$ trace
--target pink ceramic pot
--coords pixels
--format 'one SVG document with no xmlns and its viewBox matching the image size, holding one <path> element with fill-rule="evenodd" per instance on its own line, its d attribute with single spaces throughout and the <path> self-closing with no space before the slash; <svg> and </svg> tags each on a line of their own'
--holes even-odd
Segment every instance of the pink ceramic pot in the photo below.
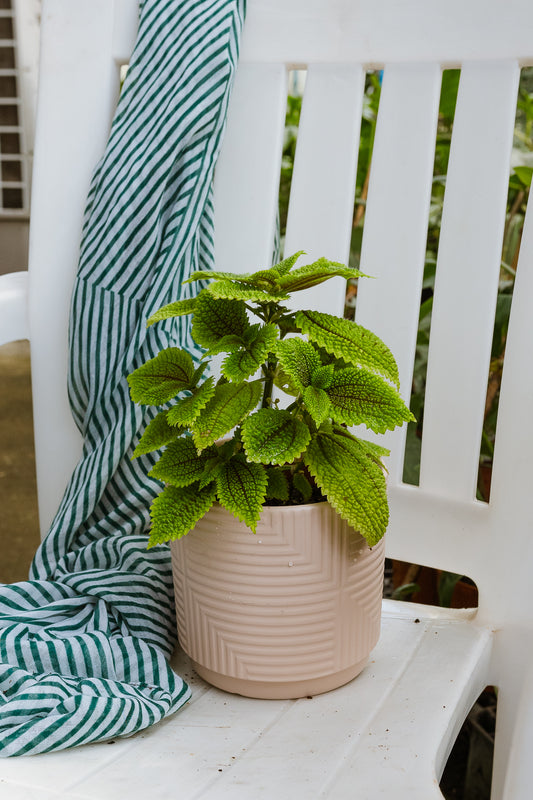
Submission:
<svg viewBox="0 0 533 800">
<path fill-rule="evenodd" d="M 179 639 L 182 647 L 191 658 L 198 673 L 211 684 L 228 691 L 252 697 L 282 699 L 308 696 L 331 690 L 353 679 L 363 668 L 379 636 L 383 579 L 384 541 L 370 549 L 364 539 L 344 522 L 327 503 L 288 507 L 265 507 L 255 535 L 221 506 L 215 505 L 188 536 L 171 544 Z"/>
</svg>

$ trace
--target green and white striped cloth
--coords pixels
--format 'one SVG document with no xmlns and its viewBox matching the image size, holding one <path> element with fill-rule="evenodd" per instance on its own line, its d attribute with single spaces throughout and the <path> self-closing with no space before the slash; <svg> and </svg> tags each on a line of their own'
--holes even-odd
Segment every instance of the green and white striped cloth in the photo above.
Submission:
<svg viewBox="0 0 533 800">
<path fill-rule="evenodd" d="M 135 406 L 130 400 L 126 375 L 165 346 L 184 346 L 199 356 L 183 317 L 145 329 L 146 318 L 158 307 L 191 291 L 181 284 L 193 269 L 213 267 L 212 175 L 223 133 L 245 10 L 245 0 L 144 0 L 141 4 L 139 33 L 105 153 L 95 172 L 88 199 L 78 275 L 72 300 L 69 390 L 74 417 L 84 437 L 83 456 L 75 470 L 50 531 L 35 557 L 28 582 L 0 587 L 0 755 L 7 756 L 47 752 L 134 733 L 176 711 L 189 697 L 189 688 L 166 664 L 176 641 L 169 548 L 163 545 L 146 551 L 150 504 L 161 485 L 145 476 L 154 460 L 149 456 L 130 461 L 134 444 L 157 410 Z"/>
</svg>

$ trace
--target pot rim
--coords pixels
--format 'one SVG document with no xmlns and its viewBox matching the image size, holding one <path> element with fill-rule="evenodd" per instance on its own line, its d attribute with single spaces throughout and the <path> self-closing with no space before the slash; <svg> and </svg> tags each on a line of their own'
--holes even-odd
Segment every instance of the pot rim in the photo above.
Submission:
<svg viewBox="0 0 533 800">
<path fill-rule="evenodd" d="M 339 511 L 338 513 L 327 499 L 315 502 L 302 504 L 280 505 L 273 505 L 264 503 L 262 507 L 264 509 L 274 509 L 284 511 L 294 510 L 300 508 L 305 509 L 317 507 L 329 506 L 334 513 L 340 516 Z M 217 499 L 211 508 L 215 508 L 216 507 L 222 509 L 235 516 L 232 512 L 226 509 Z"/>
</svg>

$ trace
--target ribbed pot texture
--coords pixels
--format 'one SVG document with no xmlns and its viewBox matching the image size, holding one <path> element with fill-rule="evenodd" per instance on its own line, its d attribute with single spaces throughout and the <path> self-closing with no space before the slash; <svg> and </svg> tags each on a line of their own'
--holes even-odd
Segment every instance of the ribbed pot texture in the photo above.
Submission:
<svg viewBox="0 0 533 800">
<path fill-rule="evenodd" d="M 179 641 L 200 675 L 218 688 L 251 697 L 286 699 L 312 695 L 331 690 L 353 679 L 363 668 L 379 637 L 383 579 L 384 541 L 370 549 L 364 539 L 344 522 L 327 503 L 288 507 L 264 507 L 255 535 L 221 506 L 215 505 L 187 536 L 171 543 Z"/>
</svg>

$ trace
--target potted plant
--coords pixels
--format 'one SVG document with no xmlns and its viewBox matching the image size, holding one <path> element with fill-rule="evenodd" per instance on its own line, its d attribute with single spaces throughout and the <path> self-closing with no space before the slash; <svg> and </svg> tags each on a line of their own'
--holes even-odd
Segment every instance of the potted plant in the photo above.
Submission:
<svg viewBox="0 0 533 800">
<path fill-rule="evenodd" d="M 128 378 L 133 401 L 163 407 L 146 428 L 133 457 L 166 448 L 149 473 L 166 485 L 151 507 L 152 526 L 149 547 L 171 540 L 179 639 L 201 675 L 221 688 L 255 697 L 298 697 L 326 691 L 352 679 L 363 667 L 379 635 L 384 553 L 382 538 L 389 520 L 384 470 L 381 459 L 388 451 L 353 434 L 347 427 L 362 424 L 380 434 L 413 418 L 398 392 L 398 369 L 390 350 L 375 334 L 351 321 L 313 310 L 293 311 L 286 304 L 291 294 L 335 277 L 356 278 L 363 274 L 323 258 L 309 265 L 295 266 L 301 251 L 272 267 L 249 274 L 196 271 L 188 281 L 210 281 L 195 298 L 165 305 L 148 320 L 148 326 L 175 316 L 192 314 L 192 337 L 206 352 L 198 367 L 188 352 L 171 346 L 135 370 Z M 211 359 L 224 353 L 220 378 L 205 374 Z M 274 395 L 280 389 L 284 402 Z"/>
</svg>

